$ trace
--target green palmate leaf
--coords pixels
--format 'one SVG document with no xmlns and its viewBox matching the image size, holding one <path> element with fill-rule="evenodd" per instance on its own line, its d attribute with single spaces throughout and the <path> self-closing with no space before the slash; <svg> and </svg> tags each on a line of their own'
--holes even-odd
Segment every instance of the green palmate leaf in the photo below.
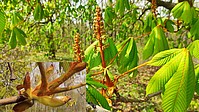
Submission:
<svg viewBox="0 0 199 112">
<path fill-rule="evenodd" d="M 167 20 L 166 25 L 167 30 L 170 32 L 174 32 L 174 26 L 173 28 L 174 22 L 171 20 Z"/>
<path fill-rule="evenodd" d="M 16 47 L 17 43 L 16 39 L 16 35 L 14 31 L 13 29 L 9 40 L 9 47 L 10 45 L 11 49 L 14 49 Z"/>
<path fill-rule="evenodd" d="M 199 63 L 195 68 L 196 83 L 195 90 L 199 96 Z"/>
<path fill-rule="evenodd" d="M 0 38 L 1 36 L 1 35 L 5 27 L 6 23 L 6 18 L 4 14 L 5 13 L 0 10 Z"/>
<path fill-rule="evenodd" d="M 163 29 L 159 26 L 156 26 L 152 31 L 151 33 L 148 41 L 144 48 L 143 53 L 143 59 L 147 59 L 151 56 L 156 54 L 161 51 L 169 49 L 168 43 L 166 37 L 165 37 Z"/>
<path fill-rule="evenodd" d="M 88 102 L 92 102 L 93 104 L 100 105 L 97 100 L 91 93 L 91 90 L 90 92 L 87 86 L 86 91 L 86 101 Z"/>
<path fill-rule="evenodd" d="M 114 80 L 114 75 L 108 70 L 107 69 L 107 73 L 111 80 Z"/>
<path fill-rule="evenodd" d="M 118 44 L 116 47 L 118 51 L 121 51 L 121 49 L 124 44 L 129 42 L 130 40 L 130 38 L 127 39 L 123 41 L 121 42 L 123 43 Z"/>
<path fill-rule="evenodd" d="M 153 21 L 154 17 L 153 19 L 153 14 L 150 12 L 147 16 L 145 21 L 144 22 L 144 30 L 145 32 L 149 32 L 154 28 L 155 24 L 154 19 Z"/>
<path fill-rule="evenodd" d="M 90 98 L 94 97 L 92 98 L 96 98 L 94 99 L 104 108 L 108 110 L 112 110 L 111 109 L 107 101 L 103 95 L 101 93 L 91 86 L 88 85 L 87 90 L 89 92 L 90 96 L 93 96 L 91 97 Z M 95 103 L 97 102 L 92 102 Z"/>
<path fill-rule="evenodd" d="M 39 4 L 38 2 L 34 10 L 33 15 L 35 20 L 38 20 L 39 18 L 38 14 L 39 16 Z"/>
<path fill-rule="evenodd" d="M 89 47 L 86 47 L 88 48 L 84 51 L 85 57 L 85 61 L 88 61 L 93 51 L 94 54 L 95 47 L 98 43 L 98 41 L 93 42 Z"/>
<path fill-rule="evenodd" d="M 169 49 L 168 43 L 165 36 L 163 29 L 159 26 L 156 26 L 154 29 L 155 37 L 153 38 L 155 38 L 154 53 L 153 52 L 154 55 L 161 51 Z"/>
<path fill-rule="evenodd" d="M 130 10 L 130 7 L 129 0 L 124 0 L 124 3 L 127 10 Z"/>
<path fill-rule="evenodd" d="M 131 7 L 127 5 L 130 5 L 128 4 L 128 0 L 118 0 L 116 1 L 115 12 L 119 12 L 119 13 L 121 16 L 124 15 L 125 8 L 129 9 Z"/>
<path fill-rule="evenodd" d="M 147 95 L 158 91 L 163 89 L 165 85 L 170 79 L 176 71 L 179 65 L 180 61 L 182 57 L 182 52 L 180 53 L 174 57 L 162 67 L 157 71 L 151 79 L 147 86 L 146 91 Z"/>
<path fill-rule="evenodd" d="M 183 12 L 181 16 L 181 19 L 184 20 L 185 23 L 190 23 L 192 20 L 192 11 L 190 7 L 190 3 L 189 5 L 188 1 L 184 1 L 184 8 Z"/>
<path fill-rule="evenodd" d="M 26 35 L 21 29 L 20 29 L 16 27 L 13 29 L 16 35 L 17 41 L 22 45 L 26 45 L 26 39 L 25 41 Z"/>
<path fill-rule="evenodd" d="M 118 12 L 120 5 L 120 0 L 118 0 L 116 1 L 115 12 Z"/>
<path fill-rule="evenodd" d="M 193 25 L 190 30 L 190 33 L 193 35 L 199 34 L 199 19 L 197 19 L 197 20 Z"/>
<path fill-rule="evenodd" d="M 33 13 L 34 19 L 38 21 L 42 20 L 44 13 L 43 8 L 40 3 L 37 3 L 36 7 L 35 8 Z"/>
<path fill-rule="evenodd" d="M 172 49 L 164 51 L 163 51 L 157 54 L 149 61 L 148 65 L 156 66 L 160 66 L 164 65 L 168 62 L 174 57 L 180 53 L 181 51 L 182 53 L 182 49 Z"/>
<path fill-rule="evenodd" d="M 88 62 L 88 67 L 92 68 L 97 66 L 101 64 L 101 60 L 100 53 L 98 52 L 93 54 L 92 55 Z"/>
<path fill-rule="evenodd" d="M 183 6 L 184 2 L 181 2 L 177 4 L 171 11 L 172 12 L 174 17 L 177 18 L 181 17 L 181 16 L 183 12 Z"/>
<path fill-rule="evenodd" d="M 2 99 L 6 93 L 6 87 L 3 87 L 1 90 L 0 95 L 0 99 Z"/>
<path fill-rule="evenodd" d="M 193 11 L 190 6 L 188 2 L 189 1 L 184 1 L 179 3 L 172 9 L 171 13 L 172 12 L 174 17 L 176 18 L 180 18 L 181 19 L 186 23 L 190 23 L 192 20 L 193 14 L 192 16 Z"/>
<path fill-rule="evenodd" d="M 124 0 L 120 0 L 120 1 L 119 14 L 121 15 L 125 15 L 124 14 L 125 9 Z"/>
<path fill-rule="evenodd" d="M 146 44 L 143 50 L 143 59 L 145 60 L 145 59 L 148 59 L 153 53 L 154 52 L 154 38 L 152 38 L 152 36 L 149 37 L 149 39 Z M 151 34 L 152 35 L 152 34 Z"/>
<path fill-rule="evenodd" d="M 163 105 L 163 110 L 167 112 L 167 111 L 172 112 L 184 112 L 187 108 L 193 96 L 195 84 L 195 76 L 193 64 L 192 59 L 188 50 L 184 48 L 184 49 L 181 50 L 181 52 L 177 51 L 175 52 L 180 52 L 175 56 L 161 68 L 159 69 L 151 79 L 147 86 L 146 91 L 147 95 L 151 93 L 152 93 L 156 92 L 160 90 L 164 90 L 163 96 L 163 100 L 162 107 Z M 171 54 L 169 53 L 164 53 L 167 54 Z"/>
<path fill-rule="evenodd" d="M 117 64 L 119 68 L 118 68 L 120 73 L 122 73 L 128 70 L 129 70 L 134 67 L 137 66 L 138 60 L 138 54 L 136 44 L 133 38 L 131 38 L 128 43 L 127 42 L 124 48 L 121 52 L 117 60 Z M 135 76 L 137 71 L 132 72 L 134 73 Z"/>
<path fill-rule="evenodd" d="M 109 37 L 107 43 L 108 41 L 108 46 L 104 51 L 104 55 L 106 63 L 109 64 L 111 60 L 115 57 L 117 53 L 117 49 L 112 39 L 110 38 Z"/>
<path fill-rule="evenodd" d="M 115 17 L 115 13 L 113 12 L 113 8 L 111 7 L 107 7 L 105 11 L 105 22 L 108 24 L 112 23 L 113 18 Z"/>
<path fill-rule="evenodd" d="M 13 26 L 17 25 L 18 24 L 22 21 L 23 21 L 23 18 L 18 12 L 14 12 L 12 17 L 12 21 L 11 21 Z"/>
<path fill-rule="evenodd" d="M 92 80 L 86 80 L 86 83 L 89 85 L 95 86 L 97 88 L 106 88 L 108 87 L 103 84 L 99 82 Z"/>
<path fill-rule="evenodd" d="M 99 52 L 95 52 L 96 49 L 95 48 L 96 45 L 97 47 L 98 41 L 96 41 L 90 45 L 85 51 L 84 54 L 85 54 L 85 58 L 84 61 L 88 63 L 88 67 L 91 68 L 98 66 L 101 62 L 101 60 Z"/>
<path fill-rule="evenodd" d="M 192 98 L 193 98 L 195 86 L 195 77 L 194 66 L 192 60 L 192 59 L 188 50 L 184 49 L 182 52 L 182 58 L 179 62 L 179 65 L 176 72 L 173 75 L 173 76 L 168 82 L 165 86 L 165 91 L 164 93 L 162 106 L 164 111 L 167 112 L 185 112 L 187 109 L 190 103 Z"/>
<path fill-rule="evenodd" d="M 191 55 L 192 55 L 199 59 L 199 40 L 195 40 L 195 41 L 191 43 L 188 47 L 188 48 L 190 51 Z"/>
</svg>

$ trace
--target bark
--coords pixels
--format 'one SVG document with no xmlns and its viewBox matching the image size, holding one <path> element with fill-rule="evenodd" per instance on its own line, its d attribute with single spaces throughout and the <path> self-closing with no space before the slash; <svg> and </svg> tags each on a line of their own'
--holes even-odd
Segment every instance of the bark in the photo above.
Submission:
<svg viewBox="0 0 199 112">
<path fill-rule="evenodd" d="M 24 99 L 28 99 L 21 95 L 19 96 L 14 96 L 9 98 L 1 99 L 0 100 L 0 106 L 10 104 L 16 103 L 26 100 Z"/>
<path fill-rule="evenodd" d="M 159 0 L 156 0 L 157 6 L 162 6 L 171 11 L 175 6 L 177 3 L 168 2 Z M 193 0 L 178 0 L 178 2 L 187 1 L 188 1 L 191 7 L 193 6 Z M 152 0 L 148 0 L 146 1 L 152 2 Z"/>
<path fill-rule="evenodd" d="M 157 5 L 158 6 L 162 6 L 169 10 L 172 10 L 173 8 L 176 4 L 176 3 L 169 2 L 158 0 L 156 1 Z M 152 0 L 148 0 L 146 1 L 152 2 Z"/>
</svg>

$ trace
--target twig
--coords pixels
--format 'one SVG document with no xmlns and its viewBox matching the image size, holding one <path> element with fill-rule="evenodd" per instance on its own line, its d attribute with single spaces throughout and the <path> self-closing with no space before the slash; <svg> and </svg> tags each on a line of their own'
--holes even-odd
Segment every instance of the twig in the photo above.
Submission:
<svg viewBox="0 0 199 112">
<path fill-rule="evenodd" d="M 0 100 L 0 106 L 10 104 L 16 103 L 26 100 L 27 98 L 21 95 L 19 96 L 14 96 L 9 98 L 1 99 Z"/>
<path fill-rule="evenodd" d="M 85 69 L 87 64 L 84 62 L 74 62 L 72 63 L 71 64 L 71 65 L 68 71 L 64 74 L 58 78 L 50 82 L 49 85 L 48 89 L 51 91 L 58 87 L 58 86 L 64 82 L 68 79 L 73 75 L 78 72 L 79 72 L 84 69 Z"/>
<path fill-rule="evenodd" d="M 135 70 L 148 64 L 148 62 L 146 62 L 133 68 L 125 72 L 117 77 L 115 78 L 118 79 L 125 76 L 127 74 L 134 71 Z"/>
<path fill-rule="evenodd" d="M 118 99 L 117 100 L 117 101 L 120 100 L 118 101 L 126 103 L 129 102 L 136 102 L 141 103 L 142 102 L 146 102 L 151 98 L 155 96 L 157 96 L 161 94 L 162 90 L 159 91 L 148 95 L 144 98 L 140 99 L 133 98 L 133 99 L 126 98 L 122 96 L 117 96 L 120 98 Z"/>
<path fill-rule="evenodd" d="M 46 92 L 47 88 L 47 84 L 49 84 L 47 82 L 45 70 L 44 66 L 42 62 L 37 62 L 37 64 L 38 64 L 41 75 L 41 89 L 39 90 L 43 90 L 38 93 L 38 94 L 42 94 Z"/>
<path fill-rule="evenodd" d="M 10 64 L 10 62 L 7 62 L 10 73 L 10 80 L 12 81 L 16 79 L 16 77 L 13 72 L 13 70 Z"/>
<path fill-rule="evenodd" d="M 145 100 L 148 100 L 153 97 L 161 94 L 162 90 L 159 91 L 151 94 L 150 94 L 145 97 Z"/>
<path fill-rule="evenodd" d="M 81 83 L 76 85 L 63 88 L 57 88 L 51 92 L 47 93 L 47 95 L 50 95 L 63 92 L 68 91 L 79 88 L 86 85 L 86 83 Z"/>
</svg>

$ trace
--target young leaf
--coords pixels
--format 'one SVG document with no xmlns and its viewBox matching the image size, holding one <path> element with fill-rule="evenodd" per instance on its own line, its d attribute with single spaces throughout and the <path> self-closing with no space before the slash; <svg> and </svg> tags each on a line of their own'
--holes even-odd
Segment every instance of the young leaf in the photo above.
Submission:
<svg viewBox="0 0 199 112">
<path fill-rule="evenodd" d="M 41 3 L 37 3 L 36 7 L 35 8 L 33 13 L 34 19 L 38 21 L 42 20 L 44 14 L 43 7 L 42 8 Z"/>
<path fill-rule="evenodd" d="M 188 47 L 188 48 L 190 51 L 191 55 L 192 55 L 197 58 L 199 59 L 199 40 L 195 40 L 195 41 L 191 43 Z"/>
<path fill-rule="evenodd" d="M 186 23 L 190 23 L 192 20 L 192 15 L 193 17 L 192 12 L 193 12 L 188 2 L 189 1 L 184 1 L 179 3 L 172 9 L 171 13 L 172 12 L 174 17 L 176 18 L 180 18 Z"/>
<path fill-rule="evenodd" d="M 183 12 L 181 16 L 181 19 L 184 20 L 185 23 L 190 23 L 192 20 L 192 11 L 190 7 L 190 3 L 189 5 L 188 1 L 184 1 L 184 7 Z"/>
<path fill-rule="evenodd" d="M 185 111 L 189 105 L 190 102 L 193 96 L 195 84 L 195 76 L 193 64 L 192 59 L 188 50 L 184 48 L 180 53 L 175 56 L 167 63 L 155 73 L 155 74 L 151 79 L 147 86 L 146 90 L 147 94 L 153 93 L 164 89 L 163 97 L 163 101 L 162 106 L 165 112 L 166 111 L 172 111 L 170 112 L 177 111 Z"/>
<path fill-rule="evenodd" d="M 174 26 L 173 28 L 174 22 L 171 20 L 167 20 L 166 25 L 167 30 L 170 32 L 174 32 Z"/>
<path fill-rule="evenodd" d="M 92 53 L 90 52 L 94 52 L 95 47 L 98 43 L 98 41 L 93 42 L 89 47 L 86 47 L 88 48 L 84 51 L 85 57 L 85 61 L 88 61 Z"/>
<path fill-rule="evenodd" d="M 177 18 L 181 17 L 181 16 L 183 12 L 183 6 L 184 2 L 181 2 L 176 5 L 175 6 L 171 11 L 172 12 L 174 17 Z"/>
<path fill-rule="evenodd" d="M 34 10 L 33 15 L 35 20 L 39 20 L 39 15 L 38 17 L 39 13 L 39 6 L 40 4 L 38 2 Z"/>
<path fill-rule="evenodd" d="M 6 86 L 2 88 L 0 94 L 0 99 L 2 99 L 6 93 Z"/>
<path fill-rule="evenodd" d="M 0 38 L 1 36 L 1 35 L 5 27 L 6 23 L 6 18 L 4 14 L 5 13 L 0 10 Z"/>
<path fill-rule="evenodd" d="M 169 111 L 176 112 L 182 112 L 186 111 L 190 103 L 192 98 L 193 98 L 195 86 L 195 77 L 194 66 L 192 60 L 192 58 L 188 50 L 184 49 L 182 52 L 182 58 L 179 62 L 178 68 L 177 69 L 173 76 L 168 82 L 165 86 L 165 92 L 164 92 L 162 105 L 163 109 L 165 112 Z M 162 75 L 164 75 L 163 73 Z"/>
<path fill-rule="evenodd" d="M 195 90 L 199 96 L 199 63 L 195 68 L 196 83 Z"/>
<path fill-rule="evenodd" d="M 93 104 L 100 105 L 97 100 L 93 95 L 93 93 L 92 95 L 90 89 L 88 89 L 88 87 L 91 88 L 93 86 L 87 86 L 86 89 L 86 101 L 88 102 L 92 102 Z"/>
<path fill-rule="evenodd" d="M 108 70 L 107 69 L 107 73 L 111 80 L 114 80 L 114 75 Z"/>
<path fill-rule="evenodd" d="M 122 73 L 128 70 L 129 70 L 134 67 L 137 66 L 138 60 L 138 54 L 136 44 L 134 39 L 132 37 L 129 42 L 126 44 L 124 48 L 121 52 L 118 58 L 117 62 L 118 68 L 120 73 Z M 136 71 L 133 72 L 136 73 Z"/>
<path fill-rule="evenodd" d="M 22 20 L 23 22 L 23 18 L 18 12 L 14 12 L 12 17 L 12 21 L 11 21 L 13 26 L 14 26 L 21 22 Z"/>
<path fill-rule="evenodd" d="M 130 7 L 129 0 L 124 0 L 124 3 L 127 10 L 130 10 Z"/>
<path fill-rule="evenodd" d="M 92 97 L 94 97 L 97 101 L 97 103 L 98 101 L 100 105 L 104 108 L 108 110 L 112 110 L 111 109 L 105 97 L 98 91 L 94 88 L 88 85 L 87 90 Z"/>
<path fill-rule="evenodd" d="M 108 46 L 104 51 L 104 55 L 106 63 L 109 64 L 111 60 L 115 57 L 117 53 L 117 49 L 112 39 L 110 38 L 109 37 L 107 43 L 108 41 Z M 116 59 L 117 59 L 117 58 L 116 57 Z"/>
<path fill-rule="evenodd" d="M 145 32 L 150 32 L 154 27 L 154 23 L 155 25 L 153 18 L 153 14 L 150 12 L 147 16 L 145 21 L 144 19 L 144 28 L 143 28 Z"/>
<path fill-rule="evenodd" d="M 124 15 L 125 8 L 124 1 L 125 0 L 120 0 L 120 2 L 119 13 L 121 16 Z"/>
<path fill-rule="evenodd" d="M 180 53 L 174 57 L 162 67 L 156 72 L 149 82 L 146 89 L 146 93 L 147 95 L 158 91 L 163 89 L 165 85 L 170 79 L 176 71 L 179 65 L 180 61 L 182 57 L 182 52 Z"/>
<path fill-rule="evenodd" d="M 143 50 L 143 59 L 146 60 L 147 59 L 153 54 L 154 50 L 154 39 L 152 35 L 153 35 L 155 34 L 151 33 L 149 39 L 146 44 Z"/>
<path fill-rule="evenodd" d="M 86 83 L 89 85 L 95 86 L 97 88 L 107 88 L 107 86 L 99 82 L 92 80 L 86 80 Z"/>
<path fill-rule="evenodd" d="M 105 10 L 105 22 L 108 24 L 112 23 L 113 18 L 115 17 L 115 13 L 112 11 L 112 7 L 107 7 Z"/>
<path fill-rule="evenodd" d="M 169 50 L 163 51 L 157 54 L 149 61 L 148 65 L 156 66 L 160 66 L 164 65 L 168 62 L 174 57 L 180 53 L 181 51 L 182 53 L 182 49 L 173 49 Z"/>
<path fill-rule="evenodd" d="M 168 43 L 166 37 L 165 37 L 163 29 L 159 26 L 155 26 L 157 27 L 154 27 L 151 33 L 148 41 L 145 47 L 144 46 L 143 54 L 143 58 L 146 59 L 153 55 L 157 54 L 158 52 L 163 51 L 169 49 Z"/>
<path fill-rule="evenodd" d="M 13 29 L 16 35 L 16 37 L 18 41 L 21 45 L 26 45 L 26 39 L 25 41 L 26 35 L 21 29 L 20 29 L 16 27 Z"/>
<path fill-rule="evenodd" d="M 198 34 L 199 30 L 199 26 L 198 28 L 199 24 L 199 19 L 197 19 L 197 20 L 193 25 L 190 30 L 190 32 L 193 36 L 194 35 Z"/>
<path fill-rule="evenodd" d="M 95 52 L 89 60 L 88 63 L 88 67 L 91 68 L 95 67 L 101 64 L 101 62 L 100 53 L 98 51 L 96 54 Z"/>
<path fill-rule="evenodd" d="M 33 99 L 37 100 L 39 102 L 47 106 L 56 107 L 61 106 L 67 103 L 71 98 L 67 96 L 58 96 L 54 97 L 50 96 L 39 96 L 33 95 Z"/>
<path fill-rule="evenodd" d="M 115 11 L 115 12 L 119 12 L 118 11 L 120 7 L 120 0 L 116 0 Z"/>
<path fill-rule="evenodd" d="M 169 49 L 168 42 L 167 41 L 163 30 L 160 26 L 156 26 L 153 30 L 155 34 L 153 35 L 155 35 L 154 39 L 155 37 L 154 41 L 155 39 L 154 51 L 153 55 L 154 55 L 161 51 Z"/>
<path fill-rule="evenodd" d="M 8 43 L 12 50 L 13 49 L 16 47 L 17 43 L 16 39 L 16 35 L 13 29 L 10 37 L 9 42 L 10 43 Z"/>
</svg>

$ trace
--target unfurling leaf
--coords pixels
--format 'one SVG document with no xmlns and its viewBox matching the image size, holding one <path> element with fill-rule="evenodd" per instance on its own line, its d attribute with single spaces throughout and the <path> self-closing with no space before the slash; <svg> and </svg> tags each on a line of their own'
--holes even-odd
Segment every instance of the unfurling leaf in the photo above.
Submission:
<svg viewBox="0 0 199 112">
<path fill-rule="evenodd" d="M 161 27 L 162 26 L 156 26 L 152 31 L 151 33 L 148 41 L 144 48 L 143 53 L 143 59 L 148 59 L 149 57 L 158 53 L 161 51 L 163 51 L 169 49 L 168 43 L 163 30 Z"/>
<path fill-rule="evenodd" d="M 134 39 L 132 38 L 131 37 L 127 43 L 127 41 L 123 44 L 127 44 L 125 46 L 118 57 L 117 62 L 118 68 L 120 73 L 122 73 L 126 72 L 126 71 L 131 69 L 137 66 L 139 58 L 138 57 L 138 53 L 136 44 Z M 131 73 L 131 77 L 133 72 L 133 76 L 136 76 L 137 71 L 136 70 L 134 71 L 130 73 L 129 72 L 129 76 Z"/>
<path fill-rule="evenodd" d="M 199 96 L 199 63 L 195 68 L 196 83 L 195 90 Z"/>
<path fill-rule="evenodd" d="M 21 29 L 20 29 L 16 27 L 13 29 L 16 35 L 16 36 L 18 43 L 20 43 L 22 45 L 26 45 L 26 39 L 25 41 L 26 35 Z"/>
<path fill-rule="evenodd" d="M 33 100 L 34 99 L 43 104 L 47 106 L 56 107 L 66 104 L 71 98 L 67 96 L 58 96 L 54 97 L 48 96 L 33 96 Z"/>
<path fill-rule="evenodd" d="M 34 103 L 32 102 L 34 101 L 28 100 L 24 101 L 23 101 L 19 103 L 18 103 L 13 107 L 13 111 L 16 112 L 22 112 L 33 106 Z"/>
<path fill-rule="evenodd" d="M 195 40 L 195 41 L 191 43 L 188 47 L 189 50 L 191 54 L 192 55 L 197 58 L 199 59 L 199 40 Z"/>
<path fill-rule="evenodd" d="M 16 47 L 17 44 L 15 31 L 14 33 L 13 29 L 10 37 L 9 42 L 10 43 L 8 43 L 12 50 L 13 49 Z"/>
<path fill-rule="evenodd" d="M 1 36 L 1 35 L 5 27 L 6 23 L 6 18 L 4 12 L 3 13 L 0 9 L 0 38 Z"/>
<path fill-rule="evenodd" d="M 1 90 L 0 95 L 0 99 L 2 99 L 6 93 L 6 87 L 3 87 Z"/>
<path fill-rule="evenodd" d="M 88 85 L 86 89 L 86 94 L 87 92 L 86 96 L 87 98 L 87 102 L 92 102 L 97 105 L 101 105 L 102 107 L 108 110 L 112 110 L 111 109 L 105 97 L 97 90 L 91 86 Z"/>
<path fill-rule="evenodd" d="M 34 10 L 33 15 L 35 20 L 39 21 L 43 19 L 44 13 L 43 8 L 40 3 L 37 3 L 37 4 Z"/>
<path fill-rule="evenodd" d="M 184 1 L 179 3 L 170 11 L 172 12 L 174 17 L 176 18 L 180 18 L 181 19 L 186 23 L 190 23 L 192 20 L 193 14 L 192 16 L 193 11 L 190 6 L 189 2 L 188 1 Z"/>
</svg>

